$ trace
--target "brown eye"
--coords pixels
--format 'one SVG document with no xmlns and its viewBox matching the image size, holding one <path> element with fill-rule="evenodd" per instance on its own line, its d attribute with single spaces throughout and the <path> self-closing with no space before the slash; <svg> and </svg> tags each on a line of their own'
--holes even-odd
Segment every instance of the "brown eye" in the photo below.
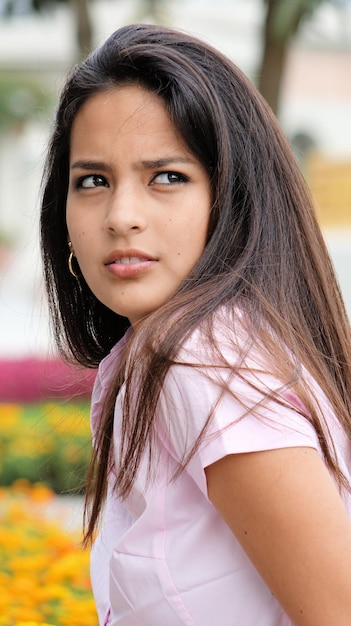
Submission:
<svg viewBox="0 0 351 626">
<path fill-rule="evenodd" d="M 85 176 L 79 179 L 78 183 L 78 187 L 85 189 L 98 187 L 99 186 L 108 186 L 108 184 L 106 180 L 103 176 L 94 174 L 94 175 Z"/>
<path fill-rule="evenodd" d="M 185 175 L 176 172 L 172 172 L 166 171 L 168 172 L 161 172 L 155 175 L 151 182 L 152 184 L 156 184 L 169 185 L 183 183 L 189 180 Z"/>
</svg>

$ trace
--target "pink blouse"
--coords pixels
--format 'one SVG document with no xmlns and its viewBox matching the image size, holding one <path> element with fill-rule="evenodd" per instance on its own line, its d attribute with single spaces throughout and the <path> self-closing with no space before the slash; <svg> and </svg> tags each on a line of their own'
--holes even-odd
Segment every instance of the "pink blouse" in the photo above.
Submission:
<svg viewBox="0 0 351 626">
<path fill-rule="evenodd" d="M 208 499 L 204 468 L 228 454 L 301 446 L 313 447 L 321 454 L 317 436 L 311 425 L 295 410 L 302 407 L 299 399 L 290 392 L 281 393 L 282 404 L 265 399 L 265 395 L 237 377 L 229 382 L 232 393 L 225 393 L 219 398 L 219 387 L 211 372 L 198 366 L 208 360 L 208 352 L 198 331 L 186 343 L 179 356 L 179 364 L 173 365 L 167 376 L 157 410 L 153 473 L 147 482 L 147 458 L 143 459 L 134 488 L 125 502 L 119 502 L 110 484 L 101 531 L 93 547 L 91 558 L 92 585 L 101 626 L 292 626 L 291 622 L 253 566 L 237 540 Z M 101 363 L 92 396 L 92 427 L 94 434 L 98 426 L 103 399 L 117 365 L 124 341 L 123 339 Z M 321 391 L 317 389 L 321 407 L 335 443 L 341 468 L 350 479 L 351 453 L 349 443 Z M 215 407 L 211 424 L 199 448 L 183 472 L 175 480 L 171 480 L 182 458 L 200 433 L 211 407 Z M 279 389 L 279 382 L 257 366 L 259 359 L 249 363 L 257 370 L 252 375 L 252 382 L 259 382 L 262 389 Z M 118 455 L 123 393 L 123 387 L 116 401 L 114 431 L 114 454 Z M 224 333 L 221 347 L 228 360 L 237 358 Z M 344 493 L 345 504 L 351 514 L 351 498 Z M 216 374 L 222 381 L 228 374 L 219 370 Z"/>
</svg>

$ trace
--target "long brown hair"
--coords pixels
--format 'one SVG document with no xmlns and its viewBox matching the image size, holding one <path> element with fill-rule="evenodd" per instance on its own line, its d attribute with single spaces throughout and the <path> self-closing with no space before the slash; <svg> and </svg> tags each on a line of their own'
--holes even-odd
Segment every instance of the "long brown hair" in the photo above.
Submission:
<svg viewBox="0 0 351 626">
<path fill-rule="evenodd" d="M 294 386 L 308 409 L 306 415 L 317 432 L 326 462 L 341 483 L 345 481 L 340 471 L 323 421 L 302 377 L 296 375 L 296 363 L 302 364 L 322 388 L 346 433 L 351 437 L 351 404 L 350 329 L 331 262 L 315 218 L 309 193 L 289 147 L 269 108 L 249 81 L 234 64 L 206 44 L 182 32 L 156 26 L 132 25 L 119 29 L 82 64 L 74 69 L 62 93 L 45 171 L 41 224 L 43 256 L 47 287 L 57 341 L 61 353 L 94 368 L 129 327 L 129 321 L 111 312 L 96 299 L 82 278 L 77 282 L 67 271 L 67 229 L 65 220 L 70 134 L 73 121 L 82 104 L 95 93 L 125 84 L 139 84 L 155 93 L 164 100 L 171 119 L 187 146 L 206 168 L 211 180 L 213 200 L 207 245 L 198 263 L 169 301 L 136 328 L 106 399 L 92 463 L 87 493 L 93 500 L 85 538 L 91 539 L 98 520 L 112 464 L 111 445 L 115 399 L 123 382 L 126 388 L 119 467 L 114 468 L 117 493 L 123 498 L 130 492 L 143 454 L 148 450 L 151 455 L 155 411 L 164 380 L 184 340 L 200 325 L 210 345 L 214 345 L 213 320 L 218 307 L 241 307 L 253 330 L 252 342 L 259 341 L 271 371 L 286 386 Z M 138 375 L 138 395 L 131 411 L 132 384 Z M 124 364 L 132 352 L 136 357 L 126 372 Z M 184 466 L 198 446 L 198 440 L 184 461 Z"/>
</svg>

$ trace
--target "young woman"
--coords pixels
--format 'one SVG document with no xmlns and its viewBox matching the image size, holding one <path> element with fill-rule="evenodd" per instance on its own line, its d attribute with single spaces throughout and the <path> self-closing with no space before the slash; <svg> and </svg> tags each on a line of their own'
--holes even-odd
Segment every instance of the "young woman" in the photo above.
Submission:
<svg viewBox="0 0 351 626">
<path fill-rule="evenodd" d="M 91 402 L 94 451 L 87 493 L 91 506 L 87 508 L 86 542 L 92 540 L 102 517 L 92 554 L 92 581 L 101 625 L 183 626 L 348 626 L 351 622 L 351 377 L 350 330 L 336 281 L 303 179 L 269 108 L 237 67 L 207 45 L 183 33 L 155 26 L 133 25 L 118 30 L 69 76 L 61 97 L 46 166 L 41 223 L 44 267 L 56 338 L 61 352 L 87 366 L 100 366 Z"/>
</svg>

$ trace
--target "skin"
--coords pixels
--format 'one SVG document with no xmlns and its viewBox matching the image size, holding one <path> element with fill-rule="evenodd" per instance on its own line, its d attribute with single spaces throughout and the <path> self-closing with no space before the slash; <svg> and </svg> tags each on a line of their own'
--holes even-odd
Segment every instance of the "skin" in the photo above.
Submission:
<svg viewBox="0 0 351 626">
<path fill-rule="evenodd" d="M 335 485 L 317 451 L 309 448 L 290 448 L 227 456 L 206 469 L 209 498 L 238 539 L 262 577 L 296 626 L 349 626 L 351 622 L 351 523 Z"/>
<path fill-rule="evenodd" d="M 211 204 L 210 182 L 206 171 L 181 140 L 169 118 L 162 99 L 138 86 L 124 86 L 96 95 L 89 99 L 76 116 L 71 133 L 70 176 L 66 213 L 68 235 L 83 276 L 96 297 L 114 312 L 128 318 L 132 325 L 162 306 L 177 289 L 193 268 L 203 252 L 206 242 Z"/>
</svg>

